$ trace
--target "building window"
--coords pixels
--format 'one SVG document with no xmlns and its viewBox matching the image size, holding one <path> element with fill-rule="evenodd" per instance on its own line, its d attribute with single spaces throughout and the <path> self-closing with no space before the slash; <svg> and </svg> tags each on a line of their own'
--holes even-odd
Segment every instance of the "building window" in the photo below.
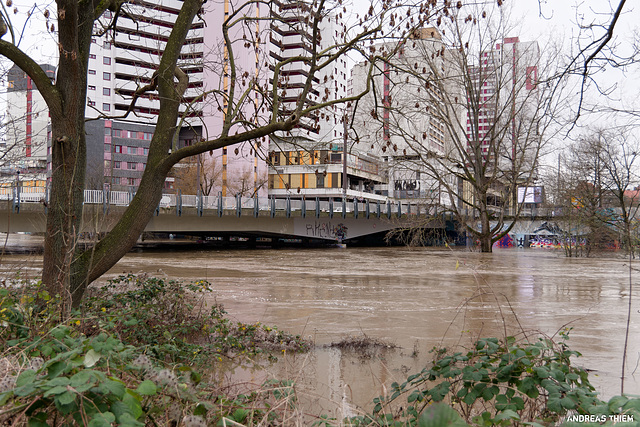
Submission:
<svg viewBox="0 0 640 427">
<path fill-rule="evenodd" d="M 111 145 L 109 144 L 104 144 L 104 152 L 110 152 L 111 148 Z"/>
<path fill-rule="evenodd" d="M 91 69 L 89 69 L 88 72 L 89 75 L 95 75 L 96 73 L 96 71 Z"/>
<path fill-rule="evenodd" d="M 109 160 L 104 160 L 104 168 L 105 170 L 109 170 L 111 167 L 111 161 Z"/>
<path fill-rule="evenodd" d="M 89 100 L 88 99 L 87 105 L 90 106 L 95 106 L 95 101 Z"/>
<path fill-rule="evenodd" d="M 130 178 L 126 179 L 128 180 L 128 185 L 132 186 L 136 185 L 135 178 Z"/>
<path fill-rule="evenodd" d="M 108 41 L 104 41 L 103 44 L 103 48 L 106 49 L 110 49 L 111 47 L 111 43 Z"/>
<path fill-rule="evenodd" d="M 110 81 L 111 79 L 111 74 L 107 72 L 104 72 L 103 75 L 103 80 Z"/>
<path fill-rule="evenodd" d="M 115 153 L 120 153 L 124 152 L 122 150 L 123 146 L 119 145 L 115 145 Z"/>
<path fill-rule="evenodd" d="M 110 65 L 111 63 L 111 58 L 109 57 L 103 57 L 103 64 L 106 65 Z"/>
<path fill-rule="evenodd" d="M 137 168 L 137 163 L 135 162 L 127 162 L 127 169 L 132 170 L 136 170 Z"/>
<path fill-rule="evenodd" d="M 113 129 L 113 136 L 116 137 L 121 137 L 121 130 L 119 129 Z"/>
<path fill-rule="evenodd" d="M 103 103 L 103 108 L 102 106 L 103 111 L 110 111 L 110 104 L 106 103 Z"/>
<path fill-rule="evenodd" d="M 143 153 L 144 155 L 148 155 L 149 149 L 147 148 L 143 148 Z"/>
<path fill-rule="evenodd" d="M 96 86 L 90 85 L 88 86 L 88 90 L 95 90 L 96 88 Z"/>
<path fill-rule="evenodd" d="M 104 130 L 104 135 L 107 136 L 111 136 L 111 128 L 107 127 L 105 127 Z"/>
<path fill-rule="evenodd" d="M 131 154 L 133 155 L 137 154 L 137 147 L 133 147 L 129 146 L 128 148 L 127 146 L 127 154 Z"/>
<path fill-rule="evenodd" d="M 96 59 L 96 55 L 94 54 L 89 54 L 89 59 Z"/>
<path fill-rule="evenodd" d="M 103 88 L 103 95 L 106 96 L 110 96 L 110 88 Z"/>
<path fill-rule="evenodd" d="M 120 169 L 121 167 L 121 162 L 119 161 L 114 161 L 114 169 Z"/>
</svg>

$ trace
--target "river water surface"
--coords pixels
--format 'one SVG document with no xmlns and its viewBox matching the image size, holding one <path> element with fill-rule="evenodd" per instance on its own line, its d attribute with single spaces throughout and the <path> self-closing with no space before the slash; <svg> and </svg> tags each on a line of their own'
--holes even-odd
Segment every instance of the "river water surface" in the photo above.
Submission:
<svg viewBox="0 0 640 427">
<path fill-rule="evenodd" d="M 284 330 L 309 337 L 316 343 L 316 350 L 307 355 L 281 358 L 281 362 L 263 372 L 237 371 L 234 375 L 249 382 L 259 383 L 270 376 L 296 378 L 301 395 L 326 412 L 336 411 L 336 416 L 352 413 L 359 407 L 367 407 L 372 398 L 384 392 L 391 381 L 402 381 L 408 374 L 422 369 L 432 357 L 428 350 L 438 345 L 468 347 L 474 338 L 539 332 L 550 336 L 567 327 L 571 327 L 569 345 L 584 355 L 574 362 L 593 370 L 590 379 L 604 399 L 619 393 L 621 361 L 628 304 L 629 262 L 619 257 L 566 259 L 560 252 L 529 249 L 497 250 L 490 255 L 459 250 L 394 248 L 223 250 L 142 251 L 129 253 L 109 272 L 110 276 L 125 272 L 159 274 L 186 280 L 208 279 L 215 289 L 215 300 L 223 304 L 230 315 L 240 321 L 273 324 Z M 362 356 L 325 346 L 347 337 L 364 335 L 382 340 L 400 347 Z M 640 357 L 640 314 L 634 301 L 625 392 L 640 394 L 640 381 L 632 374 Z M 1 270 L 12 271 L 21 266 L 24 275 L 35 274 L 41 261 L 40 256 L 4 255 Z M 639 273 L 633 273 L 634 284 Z"/>
</svg>

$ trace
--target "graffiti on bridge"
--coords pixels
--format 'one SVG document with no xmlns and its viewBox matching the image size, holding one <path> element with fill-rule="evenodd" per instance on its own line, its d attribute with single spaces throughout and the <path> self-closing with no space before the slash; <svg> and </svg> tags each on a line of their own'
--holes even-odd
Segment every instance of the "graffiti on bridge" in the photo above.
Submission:
<svg viewBox="0 0 640 427">
<path fill-rule="evenodd" d="M 306 223 L 306 232 L 307 236 L 317 238 L 332 238 L 340 240 L 343 240 L 347 237 L 348 227 L 341 223 L 335 224 L 330 221 L 315 221 L 312 223 Z"/>
</svg>

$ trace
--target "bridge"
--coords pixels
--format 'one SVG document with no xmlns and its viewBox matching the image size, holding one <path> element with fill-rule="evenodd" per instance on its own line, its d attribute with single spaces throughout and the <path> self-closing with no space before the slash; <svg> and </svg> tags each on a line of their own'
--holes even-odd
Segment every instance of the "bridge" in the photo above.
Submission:
<svg viewBox="0 0 640 427">
<path fill-rule="evenodd" d="M 184 234 L 207 236 L 271 236 L 339 241 L 355 239 L 374 234 L 382 234 L 394 229 L 419 225 L 425 228 L 444 229 L 447 221 L 444 217 L 435 218 L 418 205 L 405 202 L 377 202 L 341 199 L 323 201 L 319 200 L 231 197 L 178 194 L 165 194 L 146 228 L 145 232 Z M 0 232 L 9 233 L 23 232 L 44 233 L 46 227 L 47 193 L 45 187 L 0 187 Z M 133 192 L 85 190 L 82 233 L 108 232 L 120 217 L 133 197 Z"/>
</svg>

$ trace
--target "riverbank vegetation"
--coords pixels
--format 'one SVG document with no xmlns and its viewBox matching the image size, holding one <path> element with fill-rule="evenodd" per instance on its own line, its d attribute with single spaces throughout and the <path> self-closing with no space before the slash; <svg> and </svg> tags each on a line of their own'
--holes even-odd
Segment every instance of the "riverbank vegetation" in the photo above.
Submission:
<svg viewBox="0 0 640 427">
<path fill-rule="evenodd" d="M 640 421 L 640 399 L 617 396 L 606 402 L 599 399 L 588 379 L 588 371 L 571 363 L 580 354 L 568 348 L 566 333 L 557 342 L 547 337 L 480 338 L 471 349 L 460 353 L 434 348 L 433 360 L 420 372 L 408 376 L 406 381 L 393 383 L 387 393 L 373 400 L 370 408 L 346 419 L 337 419 L 321 414 L 303 414 L 298 405 L 295 382 L 288 378 L 272 379 L 253 389 L 241 392 L 214 380 L 209 371 L 224 360 L 244 365 L 262 354 L 267 362 L 282 353 L 310 351 L 311 343 L 270 326 L 232 321 L 218 303 L 205 304 L 204 296 L 212 291 L 206 280 L 187 284 L 157 278 L 130 275 L 119 277 L 92 291 L 85 303 L 71 317 L 63 317 L 56 300 L 38 283 L 4 283 L 0 290 L 0 346 L 0 424 L 39 426 L 60 425 L 121 426 L 292 425 L 406 426 L 475 425 L 547 425 L 561 423 L 573 414 L 600 421 L 611 415 L 626 415 Z"/>
<path fill-rule="evenodd" d="M 215 364 L 224 360 L 243 364 L 262 353 L 271 358 L 284 352 L 303 352 L 310 348 L 310 342 L 260 323 L 248 324 L 232 321 L 220 305 L 207 306 L 202 297 L 212 289 L 205 280 L 187 284 L 144 276 L 120 276 L 102 288 L 94 289 L 84 305 L 70 316 L 64 316 L 57 301 L 38 283 L 5 283 L 0 289 L 0 347 L 0 424 L 39 426 L 62 425 L 121 426 L 150 425 L 214 425 L 225 418 L 227 424 L 283 424 L 293 412 L 292 383 L 285 381 L 268 381 L 261 387 L 248 393 L 233 393 L 219 385 L 202 379 Z"/>
</svg>

